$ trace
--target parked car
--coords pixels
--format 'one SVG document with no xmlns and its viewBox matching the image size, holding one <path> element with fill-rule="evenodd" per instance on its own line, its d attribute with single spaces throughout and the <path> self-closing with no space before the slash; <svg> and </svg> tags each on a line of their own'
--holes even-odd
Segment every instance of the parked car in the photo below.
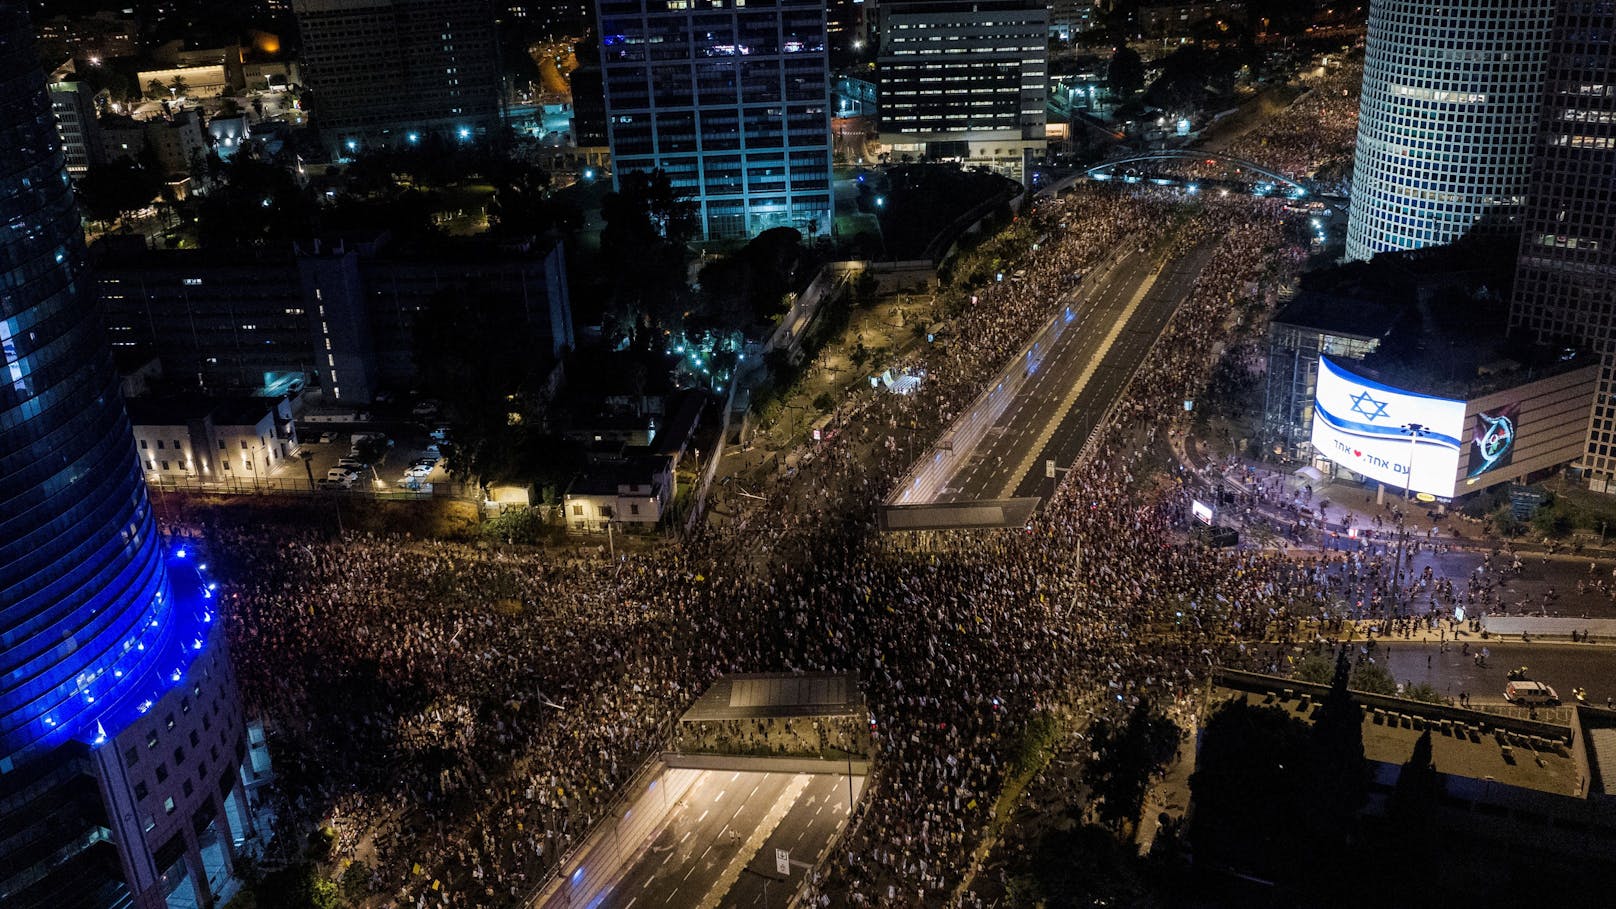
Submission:
<svg viewBox="0 0 1616 909">
<path fill-rule="evenodd" d="M 335 442 L 339 435 L 337 432 L 328 430 L 321 433 L 319 437 L 319 442 L 322 444 L 329 444 Z"/>
<path fill-rule="evenodd" d="M 333 486 L 345 489 L 352 488 L 359 476 L 359 471 L 340 467 L 336 467 L 328 471 L 323 484 L 329 488 Z"/>
<path fill-rule="evenodd" d="M 413 415 L 420 418 L 429 418 L 433 417 L 438 413 L 439 407 L 436 401 L 425 400 L 416 404 L 412 410 Z"/>
<path fill-rule="evenodd" d="M 430 466 L 415 464 L 406 469 L 405 474 L 406 478 L 423 478 L 429 475 L 432 469 Z"/>
<path fill-rule="evenodd" d="M 369 467 L 369 465 L 353 457 L 340 458 L 336 463 L 336 468 L 348 470 L 357 473 Z"/>
</svg>

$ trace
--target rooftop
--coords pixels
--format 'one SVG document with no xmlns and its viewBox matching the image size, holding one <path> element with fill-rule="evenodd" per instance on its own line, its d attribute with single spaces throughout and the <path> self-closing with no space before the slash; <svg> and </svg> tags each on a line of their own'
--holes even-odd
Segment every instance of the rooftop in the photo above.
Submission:
<svg viewBox="0 0 1616 909">
<path fill-rule="evenodd" d="M 1569 745 L 1573 734 L 1570 727 L 1397 698 L 1351 692 L 1363 712 L 1363 736 L 1365 756 L 1371 762 L 1400 765 L 1409 760 L 1416 741 L 1427 727 L 1432 731 L 1433 761 L 1438 773 L 1494 781 L 1505 785 L 1568 797 L 1579 797 L 1577 760 Z M 1327 687 L 1276 677 L 1220 670 L 1212 696 L 1215 701 L 1244 697 L 1253 703 L 1279 706 L 1311 723 Z"/>
<path fill-rule="evenodd" d="M 1389 385 L 1464 400 L 1587 365 L 1587 354 L 1539 345 L 1524 336 L 1510 336 L 1508 314 L 1515 256 L 1514 238 L 1474 240 L 1414 251 L 1377 255 L 1371 262 L 1354 262 L 1312 272 L 1302 278 L 1296 298 L 1275 315 L 1273 324 L 1380 342 L 1374 351 L 1347 368 Z"/>
<path fill-rule="evenodd" d="M 131 397 L 125 401 L 132 426 L 175 426 L 211 417 L 215 426 L 254 426 L 274 409 L 277 402 L 270 399 L 249 397 L 211 398 L 194 396 Z"/>
<path fill-rule="evenodd" d="M 798 674 L 778 673 L 735 674 L 720 677 L 681 718 L 682 722 L 780 717 L 865 716 L 867 711 L 856 673 L 811 672 Z"/>
</svg>

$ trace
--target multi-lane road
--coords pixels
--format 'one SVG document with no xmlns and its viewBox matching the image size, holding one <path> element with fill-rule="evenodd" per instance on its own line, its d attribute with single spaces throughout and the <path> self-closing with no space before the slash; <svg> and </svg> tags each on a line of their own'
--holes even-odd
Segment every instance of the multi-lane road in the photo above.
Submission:
<svg viewBox="0 0 1616 909">
<path fill-rule="evenodd" d="M 603 909 L 711 909 L 715 907 L 785 907 L 805 873 L 848 817 L 850 795 L 848 775 L 715 770 L 703 772 L 647 847 L 624 870 L 597 905 Z M 778 872 L 776 849 L 789 853 L 787 875 Z M 862 790 L 864 776 L 852 776 L 852 802 Z"/>
<path fill-rule="evenodd" d="M 1052 459 L 1063 469 L 1076 459 L 1089 437 L 1122 392 L 1212 254 L 1212 243 L 1204 243 L 1177 257 L 1164 260 L 1156 251 L 1131 251 L 1096 286 L 1082 289 L 1074 320 L 1051 347 L 1035 359 L 1034 370 L 980 442 L 942 486 L 935 502 L 961 502 L 1041 495 L 1049 491 L 1044 462 Z"/>
</svg>

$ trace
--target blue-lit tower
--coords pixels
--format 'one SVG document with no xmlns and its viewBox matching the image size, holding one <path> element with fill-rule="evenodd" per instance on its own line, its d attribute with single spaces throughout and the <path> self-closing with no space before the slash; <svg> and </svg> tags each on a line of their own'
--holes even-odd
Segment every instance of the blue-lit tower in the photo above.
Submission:
<svg viewBox="0 0 1616 909">
<path fill-rule="evenodd" d="M 205 573 L 163 547 L 140 471 L 104 333 L 86 290 L 85 249 L 63 154 L 23 4 L 0 4 L 0 906 L 26 907 L 211 905 L 231 884 L 232 848 L 249 834 L 241 771 L 247 740 Z M 238 822 L 222 817 L 232 797 Z"/>
</svg>

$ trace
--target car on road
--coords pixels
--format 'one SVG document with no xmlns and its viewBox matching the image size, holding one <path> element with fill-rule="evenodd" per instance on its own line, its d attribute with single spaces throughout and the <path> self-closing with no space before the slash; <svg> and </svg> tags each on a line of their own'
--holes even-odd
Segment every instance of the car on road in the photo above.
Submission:
<svg viewBox="0 0 1616 909">
<path fill-rule="evenodd" d="M 416 404 L 412 409 L 412 414 L 418 418 L 427 419 L 435 417 L 439 410 L 439 406 L 436 401 L 425 400 Z"/>
<path fill-rule="evenodd" d="M 1561 701 L 1555 689 L 1548 685 L 1540 682 L 1522 680 L 1509 682 L 1506 686 L 1504 697 L 1508 702 L 1521 706 L 1557 706 Z"/>
<path fill-rule="evenodd" d="M 324 444 L 329 444 L 335 442 L 339 435 L 336 431 L 327 431 L 320 433 L 319 439 L 319 443 Z"/>
<path fill-rule="evenodd" d="M 338 459 L 336 463 L 336 469 L 345 469 L 357 473 L 369 467 L 369 465 L 355 458 L 349 457 Z"/>
<path fill-rule="evenodd" d="M 435 467 L 439 459 L 434 456 L 427 456 L 417 458 L 411 461 L 411 466 L 424 466 L 430 468 Z"/>
<path fill-rule="evenodd" d="M 428 476 L 432 470 L 431 466 L 416 464 L 406 469 L 404 476 L 407 478 L 422 478 Z"/>
</svg>

